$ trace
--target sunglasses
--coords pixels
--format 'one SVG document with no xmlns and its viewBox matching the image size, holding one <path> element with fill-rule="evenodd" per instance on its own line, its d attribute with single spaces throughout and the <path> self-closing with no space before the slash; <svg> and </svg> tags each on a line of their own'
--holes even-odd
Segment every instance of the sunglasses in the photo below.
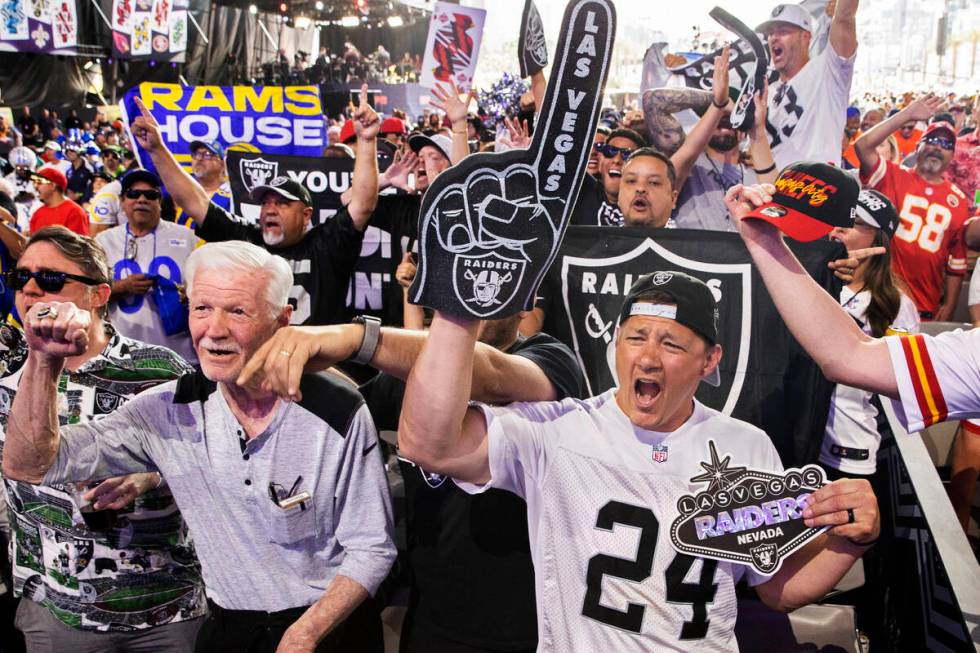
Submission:
<svg viewBox="0 0 980 653">
<path fill-rule="evenodd" d="M 937 136 L 928 136 L 923 139 L 924 143 L 937 146 L 943 149 L 951 151 L 955 149 L 955 141 L 947 137 Z"/>
<path fill-rule="evenodd" d="M 89 285 L 98 285 L 103 282 L 89 277 L 53 270 L 42 270 L 34 272 L 24 268 L 16 268 L 7 272 L 7 284 L 15 291 L 21 291 L 32 278 L 44 292 L 60 292 L 68 280 L 73 280 Z"/>
<path fill-rule="evenodd" d="M 159 190 L 151 189 L 131 189 L 133 188 L 125 190 L 123 194 L 127 199 L 136 200 L 142 196 L 151 201 L 159 200 L 161 197 L 161 193 Z"/>
<path fill-rule="evenodd" d="M 624 164 L 629 159 L 634 149 L 626 148 L 620 148 L 612 146 L 606 143 L 594 144 L 596 151 L 606 158 L 614 158 L 617 154 L 621 155 Z"/>
</svg>

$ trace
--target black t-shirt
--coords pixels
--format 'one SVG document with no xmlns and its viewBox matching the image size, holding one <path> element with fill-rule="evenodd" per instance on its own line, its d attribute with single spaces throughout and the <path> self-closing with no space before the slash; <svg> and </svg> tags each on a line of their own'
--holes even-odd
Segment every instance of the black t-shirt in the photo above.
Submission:
<svg viewBox="0 0 980 653">
<path fill-rule="evenodd" d="M 570 225 L 577 226 L 623 226 L 623 217 L 618 207 L 608 202 L 601 181 L 590 175 L 585 175 L 571 219 Z"/>
<path fill-rule="evenodd" d="M 475 647 L 506 650 L 535 648 L 537 642 L 534 580 L 529 541 L 526 502 L 510 492 L 494 489 L 472 496 L 459 489 L 451 479 L 427 473 L 409 461 L 399 459 L 405 487 L 408 557 L 412 580 L 412 594 L 403 637 L 409 642 L 415 627 Z M 552 337 L 542 333 L 519 341 L 506 352 L 528 358 L 543 370 L 556 389 L 559 398 L 583 396 L 584 377 L 572 351 Z M 379 430 L 396 429 L 404 390 L 404 382 L 382 373 L 360 388 Z"/>
<path fill-rule="evenodd" d="M 290 247 L 274 248 L 265 246 L 259 227 L 247 224 L 211 202 L 204 221 L 196 227 L 196 234 L 206 241 L 213 242 L 233 240 L 244 240 L 265 248 L 287 260 L 292 267 L 295 284 L 290 294 L 290 303 L 295 309 L 290 323 L 314 325 L 343 323 L 349 321 L 350 317 L 345 307 L 346 296 L 350 279 L 361 248 L 363 233 L 356 229 L 346 209 L 340 211 L 332 218 L 314 227 L 296 244 Z"/>
<path fill-rule="evenodd" d="M 352 315 L 372 315 L 378 317 L 385 325 L 399 326 L 403 325 L 403 291 L 395 276 L 396 270 L 401 261 L 403 253 L 417 238 L 420 199 L 418 195 L 379 195 L 377 206 L 369 221 L 362 255 L 356 263 L 352 284 L 352 289 L 347 307 Z M 381 233 L 372 232 L 372 227 L 377 228 Z"/>
</svg>

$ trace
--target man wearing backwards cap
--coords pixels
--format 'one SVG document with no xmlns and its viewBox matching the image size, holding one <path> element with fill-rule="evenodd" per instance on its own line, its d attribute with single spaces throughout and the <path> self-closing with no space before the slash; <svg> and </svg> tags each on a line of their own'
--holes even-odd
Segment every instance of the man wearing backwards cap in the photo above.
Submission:
<svg viewBox="0 0 980 653">
<path fill-rule="evenodd" d="M 901 223 L 893 238 L 893 270 L 907 285 L 922 318 L 946 321 L 951 319 L 967 269 L 964 225 L 968 217 L 968 199 L 960 189 L 945 178 L 956 147 L 956 135 L 952 126 L 942 120 L 930 124 L 917 145 L 915 167 L 910 170 L 882 159 L 875 148 L 904 123 L 928 119 L 943 103 L 943 99 L 928 93 L 865 133 L 855 142 L 855 149 L 860 161 L 860 173 L 862 182 L 886 195 L 899 211 Z"/>
<path fill-rule="evenodd" d="M 679 272 L 659 271 L 640 278 L 626 296 L 615 338 L 615 368 L 620 386 L 585 401 L 530 402 L 498 407 L 467 403 L 473 374 L 474 346 L 481 323 L 436 313 L 425 345 L 409 377 L 399 429 L 400 453 L 426 470 L 452 476 L 460 487 L 474 494 L 491 487 L 508 490 L 527 500 L 536 582 L 540 651 L 653 650 L 738 650 L 733 634 L 736 612 L 735 583 L 745 575 L 768 606 L 789 611 L 823 596 L 877 537 L 879 522 L 875 498 L 867 481 L 845 479 L 818 490 L 804 516 L 806 526 L 829 525 L 831 529 L 789 559 L 771 579 L 740 565 L 675 554 L 668 540 L 669 521 L 677 512 L 676 501 L 691 489 L 688 479 L 700 470 L 711 439 L 738 465 L 779 471 L 780 459 L 764 432 L 703 405 L 693 397 L 701 381 L 714 382 L 722 351 L 717 342 L 718 309 L 707 284 Z"/>
<path fill-rule="evenodd" d="M 68 182 L 65 174 L 55 167 L 45 165 L 40 168 L 32 175 L 32 179 L 42 205 L 35 210 L 30 219 L 30 233 L 34 233 L 47 226 L 61 225 L 81 235 L 89 235 L 88 219 L 83 209 L 75 202 L 65 197 Z"/>
<path fill-rule="evenodd" d="M 838 0 L 830 28 L 828 47 L 812 59 L 809 55 L 809 45 L 813 33 L 812 16 L 799 4 L 780 4 L 773 9 L 769 19 L 756 28 L 767 40 L 772 68 L 779 73 L 779 79 L 769 87 L 768 129 L 771 140 L 772 154 L 779 168 L 800 160 L 841 163 L 841 143 L 857 45 L 855 17 L 859 0 Z"/>
<path fill-rule="evenodd" d="M 726 201 L 734 218 L 738 220 L 741 235 L 781 316 L 794 336 L 831 381 L 885 395 L 895 400 L 896 414 L 909 431 L 915 432 L 941 421 L 980 417 L 980 329 L 946 332 L 934 337 L 922 334 L 894 336 L 877 339 L 866 335 L 840 305 L 810 278 L 783 241 L 780 232 L 771 225 L 755 218 L 754 210 L 773 200 L 773 186 L 735 186 L 729 192 Z"/>
<path fill-rule="evenodd" d="M 359 255 L 364 231 L 377 202 L 378 184 L 376 141 L 380 119 L 367 102 L 365 84 L 353 120 L 357 138 L 357 152 L 352 182 L 352 198 L 349 205 L 331 218 L 311 227 L 314 209 L 308 189 L 288 177 L 277 177 L 251 191 L 252 202 L 261 203 L 259 226 L 247 225 L 210 201 L 204 189 L 180 167 L 161 140 L 158 123 L 137 98 L 137 102 L 142 115 L 133 120 L 132 133 L 138 142 L 151 157 L 160 176 L 174 200 L 197 223 L 196 234 L 206 241 L 245 240 L 261 245 L 290 262 L 294 275 L 294 285 L 289 301 L 294 307 L 291 324 L 328 324 L 347 321 L 346 298 L 353 269 Z"/>
</svg>

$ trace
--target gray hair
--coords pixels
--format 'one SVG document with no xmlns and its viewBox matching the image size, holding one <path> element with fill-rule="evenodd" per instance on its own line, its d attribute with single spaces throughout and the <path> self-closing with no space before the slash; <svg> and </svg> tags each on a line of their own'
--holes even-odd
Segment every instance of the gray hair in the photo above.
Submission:
<svg viewBox="0 0 980 653">
<path fill-rule="evenodd" d="M 222 242 L 208 243 L 196 249 L 188 258 L 185 264 L 186 294 L 191 295 L 194 276 L 199 269 L 244 273 L 261 272 L 266 278 L 265 299 L 276 316 L 288 303 L 289 295 L 293 285 L 293 274 L 290 266 L 285 259 L 253 244 L 243 241 L 236 240 Z"/>
</svg>

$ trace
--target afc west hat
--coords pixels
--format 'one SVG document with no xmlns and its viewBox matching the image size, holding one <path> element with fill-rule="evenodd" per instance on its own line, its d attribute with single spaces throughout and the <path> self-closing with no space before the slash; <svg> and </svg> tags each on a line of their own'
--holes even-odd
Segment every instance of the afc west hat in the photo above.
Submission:
<svg viewBox="0 0 980 653">
<path fill-rule="evenodd" d="M 271 180 L 268 184 L 255 187 L 251 192 L 249 196 L 252 202 L 260 203 L 267 192 L 273 192 L 290 201 L 299 201 L 303 203 L 307 206 L 312 206 L 312 200 L 309 191 L 300 183 L 285 176 L 278 176 Z"/>
<path fill-rule="evenodd" d="M 148 170 L 139 168 L 128 172 L 120 178 L 121 190 L 124 192 L 133 186 L 136 182 L 144 182 L 153 187 L 159 189 L 162 185 L 160 178 L 154 173 Z"/>
<path fill-rule="evenodd" d="M 943 121 L 938 121 L 930 123 L 923 133 L 922 140 L 932 135 L 944 135 L 951 139 L 955 147 L 957 137 L 955 128 L 949 124 Z"/>
<path fill-rule="evenodd" d="M 418 154 L 423 147 L 430 146 L 436 148 L 439 152 L 445 156 L 447 160 L 451 161 L 450 153 L 452 150 L 452 140 L 447 136 L 443 134 L 434 134 L 431 136 L 416 133 L 410 136 L 408 141 L 410 149 L 417 154 Z"/>
<path fill-rule="evenodd" d="M 899 217 L 893 204 L 884 194 L 872 189 L 864 189 L 859 192 L 855 213 L 855 217 L 863 222 L 884 232 L 887 240 L 891 239 L 899 224 Z"/>
<path fill-rule="evenodd" d="M 676 271 L 656 271 L 639 278 L 631 287 L 622 306 L 618 324 L 623 324 L 631 317 L 636 315 L 671 319 L 693 330 L 714 345 L 718 343 L 718 328 L 719 312 L 711 289 L 702 281 L 684 273 Z M 639 296 L 651 291 L 660 291 L 671 297 L 676 305 L 655 304 Z M 720 384 L 720 376 L 717 366 L 712 374 L 702 380 L 716 387 Z"/>
<path fill-rule="evenodd" d="M 771 29 L 781 23 L 787 23 L 793 25 L 811 33 L 813 32 L 813 20 L 811 15 L 802 5 L 796 4 L 778 4 L 772 11 L 768 20 L 762 23 L 755 28 L 756 33 L 765 34 Z"/>
<path fill-rule="evenodd" d="M 854 177 L 833 166 L 823 163 L 798 162 L 784 168 L 775 182 L 775 189 L 771 201 L 758 207 L 742 219 L 760 219 L 772 224 L 797 241 L 813 241 L 826 235 L 835 227 L 852 227 L 860 188 Z"/>
<path fill-rule="evenodd" d="M 215 140 L 210 140 L 206 141 L 202 140 L 194 140 L 189 145 L 189 150 L 192 154 L 200 148 L 208 149 L 212 154 L 224 159 L 225 155 L 225 150 L 221 143 Z"/>
</svg>

